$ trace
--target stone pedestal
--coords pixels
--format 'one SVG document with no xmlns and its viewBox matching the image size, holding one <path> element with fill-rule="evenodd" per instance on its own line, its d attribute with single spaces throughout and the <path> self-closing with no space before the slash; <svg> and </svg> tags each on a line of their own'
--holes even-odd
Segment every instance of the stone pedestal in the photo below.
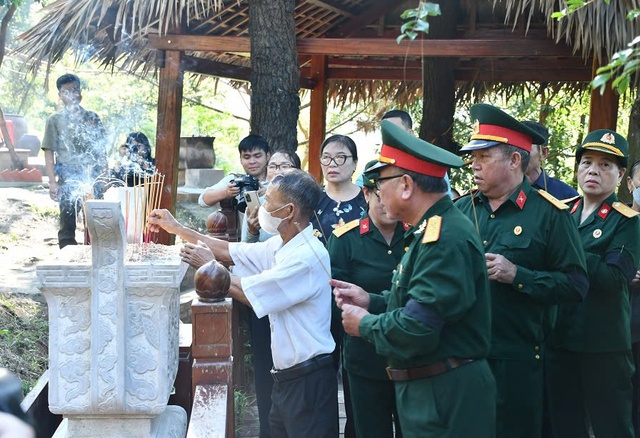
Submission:
<svg viewBox="0 0 640 438">
<path fill-rule="evenodd" d="M 92 239 L 92 246 L 66 246 L 56 260 L 43 263 L 37 267 L 38 280 L 49 307 L 50 334 L 49 339 L 49 360 L 50 376 L 49 403 L 51 412 L 63 415 L 65 420 L 56 433 L 55 438 L 120 438 L 185 437 L 187 419 L 184 410 L 178 407 L 166 407 L 177 371 L 179 342 L 179 286 L 187 267 L 178 256 L 178 248 L 151 244 L 127 247 L 124 222 L 119 202 L 96 201 L 86 202 L 87 223 Z"/>
</svg>

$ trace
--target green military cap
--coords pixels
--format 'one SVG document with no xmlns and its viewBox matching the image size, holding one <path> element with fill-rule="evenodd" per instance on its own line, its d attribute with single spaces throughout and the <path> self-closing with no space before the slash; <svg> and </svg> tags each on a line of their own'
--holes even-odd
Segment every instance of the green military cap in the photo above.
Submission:
<svg viewBox="0 0 640 438">
<path fill-rule="evenodd" d="M 388 120 L 382 120 L 381 127 L 383 144 L 377 165 L 373 166 L 370 170 L 375 170 L 388 165 L 392 165 L 418 173 L 443 178 L 450 167 L 458 168 L 462 166 L 463 162 L 458 156 L 425 141 L 411 134 Z"/>
<path fill-rule="evenodd" d="M 370 170 L 373 166 L 379 163 L 377 160 L 370 160 L 365 166 L 363 174 L 363 186 L 371 189 L 375 189 L 375 181 L 379 176 L 379 172 L 375 170 Z"/>
<path fill-rule="evenodd" d="M 474 124 L 472 135 L 468 144 L 461 148 L 461 152 L 483 149 L 495 146 L 501 144 L 508 144 L 530 152 L 532 143 L 542 145 L 545 141 L 544 137 L 534 130 L 530 128 L 496 107 L 486 104 L 474 104 L 469 111 Z"/>
<path fill-rule="evenodd" d="M 628 164 L 628 142 L 623 136 L 614 131 L 607 129 L 601 129 L 590 132 L 586 137 L 576 151 L 576 157 L 579 162 L 582 155 L 586 150 L 592 150 L 601 152 L 615 156 L 621 166 L 626 168 Z"/>
</svg>

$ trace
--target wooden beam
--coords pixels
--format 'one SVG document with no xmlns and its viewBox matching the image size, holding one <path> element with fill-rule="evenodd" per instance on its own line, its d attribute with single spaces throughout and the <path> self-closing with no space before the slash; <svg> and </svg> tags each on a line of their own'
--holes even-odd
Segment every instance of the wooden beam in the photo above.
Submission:
<svg viewBox="0 0 640 438">
<path fill-rule="evenodd" d="M 326 72 L 327 60 L 326 56 L 314 55 L 311 61 L 311 78 L 315 80 L 316 86 L 312 89 L 310 99 L 310 113 L 309 136 L 308 159 L 308 171 L 318 182 L 322 182 L 322 174 L 319 161 L 320 152 L 320 148 L 325 136 L 326 124 Z"/>
<path fill-rule="evenodd" d="M 399 44 L 393 39 L 340 39 L 328 38 L 318 39 L 306 38 L 297 40 L 298 54 L 319 55 L 364 56 L 389 56 L 464 57 L 474 58 L 485 57 L 572 57 L 571 49 L 561 44 L 557 44 L 548 38 L 543 40 L 520 38 L 495 40 L 463 39 L 430 40 L 410 41 L 404 40 Z M 166 50 L 243 53 L 250 53 L 250 42 L 249 37 L 182 35 L 170 35 L 164 36 L 148 35 L 148 48 Z"/>
<path fill-rule="evenodd" d="M 164 64 L 160 67 L 159 80 L 156 143 L 156 166 L 159 172 L 165 175 L 164 188 L 161 199 L 161 207 L 175 213 L 178 179 L 179 149 L 182 107 L 183 85 L 183 73 L 180 67 L 181 63 L 181 51 L 165 51 L 164 56 Z M 175 238 L 162 230 L 158 235 L 156 243 L 171 244 Z"/>
<path fill-rule="evenodd" d="M 397 1 L 381 0 L 375 0 L 369 3 L 365 10 L 348 21 L 342 24 L 335 30 L 327 33 L 327 37 L 332 38 L 343 38 L 351 36 L 357 32 L 363 27 L 384 16 L 389 12 L 398 6 Z"/>
<path fill-rule="evenodd" d="M 537 70 L 515 69 L 491 70 L 480 69 L 472 70 L 468 69 L 464 70 L 456 69 L 455 76 L 457 81 L 504 82 L 521 82 L 525 81 L 542 82 L 587 82 L 591 80 L 590 70 L 561 69 L 555 70 Z M 336 80 L 378 80 L 401 81 L 422 81 L 422 70 L 417 68 L 400 69 L 333 68 L 327 68 L 327 79 Z"/>
<path fill-rule="evenodd" d="M 227 78 L 242 81 L 250 81 L 251 68 L 247 67 L 224 63 L 207 59 L 184 55 L 182 63 L 182 67 L 184 71 Z M 316 85 L 314 81 L 304 76 L 300 76 L 300 87 L 307 89 L 312 89 Z"/>
</svg>

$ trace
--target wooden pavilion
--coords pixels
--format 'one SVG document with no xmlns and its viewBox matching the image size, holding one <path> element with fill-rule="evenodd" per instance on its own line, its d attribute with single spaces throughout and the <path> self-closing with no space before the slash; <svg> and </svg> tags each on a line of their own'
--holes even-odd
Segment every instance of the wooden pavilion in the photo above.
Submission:
<svg viewBox="0 0 640 438">
<path fill-rule="evenodd" d="M 594 75 L 594 69 L 638 34 L 635 24 L 625 19 L 628 8 L 637 7 L 637 0 L 612 0 L 610 5 L 598 1 L 558 23 L 549 16 L 559 8 L 558 2 L 550 0 L 459 0 L 454 37 L 395 41 L 400 32 L 402 10 L 416 8 L 419 0 L 295 0 L 295 22 L 300 71 L 300 86 L 311 91 L 309 157 L 317 157 L 325 132 L 325 111 L 327 98 L 364 100 L 390 94 L 399 104 L 421 98 L 425 59 L 453 59 L 456 86 L 483 90 L 496 85 L 517 84 L 529 81 L 551 83 L 588 83 Z M 188 72 L 248 81 L 251 71 L 248 9 L 251 0 L 137 0 L 59 0 L 49 5 L 42 21 L 22 36 L 23 44 L 19 50 L 29 56 L 31 70 L 37 69 L 41 60 L 57 62 L 68 49 L 97 59 L 107 66 L 117 63 L 133 71 L 158 72 L 159 78 L 156 161 L 171 190 L 163 199 L 163 206 L 172 209 L 175 205 L 183 73 Z M 592 94 L 590 126 L 616 128 L 618 96 L 609 90 L 603 96 Z M 309 160 L 309 171 L 318 178 L 320 171 L 318 160 Z M 607 30 L 615 24 L 616 32 Z"/>
</svg>

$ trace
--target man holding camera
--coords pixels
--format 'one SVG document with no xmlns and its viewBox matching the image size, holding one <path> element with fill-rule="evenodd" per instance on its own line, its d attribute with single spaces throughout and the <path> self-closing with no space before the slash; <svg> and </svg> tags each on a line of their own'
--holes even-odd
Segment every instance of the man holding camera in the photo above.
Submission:
<svg viewBox="0 0 640 438">
<path fill-rule="evenodd" d="M 240 141 L 238 148 L 241 164 L 247 175 L 243 176 L 237 176 L 231 173 L 214 185 L 205 189 L 205 190 L 200 196 L 198 201 L 200 206 L 205 207 L 213 206 L 225 198 L 238 196 L 241 192 L 242 186 L 250 183 L 254 177 L 263 188 L 266 184 L 266 176 L 267 164 L 270 157 L 269 146 L 266 140 L 262 136 L 251 134 Z"/>
</svg>

